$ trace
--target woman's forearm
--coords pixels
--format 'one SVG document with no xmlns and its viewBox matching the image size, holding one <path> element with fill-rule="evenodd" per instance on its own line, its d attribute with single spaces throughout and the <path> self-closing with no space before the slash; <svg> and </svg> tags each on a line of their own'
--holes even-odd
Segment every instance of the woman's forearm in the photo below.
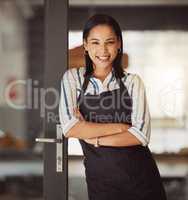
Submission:
<svg viewBox="0 0 188 200">
<path fill-rule="evenodd" d="M 125 131 L 117 134 L 107 136 L 103 136 L 98 139 L 99 143 L 99 145 L 106 146 L 111 146 L 118 147 L 138 145 L 142 143 L 133 135 L 130 132 L 126 131 Z M 96 142 L 96 138 L 92 138 L 94 139 L 84 140 L 87 142 L 94 145 Z"/>
<path fill-rule="evenodd" d="M 124 132 L 114 135 L 106 136 L 102 137 L 99 139 L 99 143 L 100 145 L 109 146 L 129 146 L 141 144 L 140 140 L 137 139 L 134 135 L 127 131 L 124 131 Z"/>
<path fill-rule="evenodd" d="M 104 136 L 116 134 L 121 133 L 121 132 L 126 130 L 130 127 L 128 124 L 120 123 L 97 123 L 85 121 L 79 121 L 69 130 L 65 136 L 66 137 L 72 137 L 82 139 L 94 138 Z"/>
</svg>

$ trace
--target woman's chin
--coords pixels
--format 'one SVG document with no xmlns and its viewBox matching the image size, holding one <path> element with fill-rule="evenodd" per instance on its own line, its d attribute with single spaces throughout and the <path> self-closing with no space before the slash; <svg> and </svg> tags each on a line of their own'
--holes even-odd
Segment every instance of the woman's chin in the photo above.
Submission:
<svg viewBox="0 0 188 200">
<path fill-rule="evenodd" d="M 112 66 L 112 64 L 110 63 L 97 63 L 93 65 L 97 68 L 100 68 L 105 69 L 113 67 Z"/>
</svg>

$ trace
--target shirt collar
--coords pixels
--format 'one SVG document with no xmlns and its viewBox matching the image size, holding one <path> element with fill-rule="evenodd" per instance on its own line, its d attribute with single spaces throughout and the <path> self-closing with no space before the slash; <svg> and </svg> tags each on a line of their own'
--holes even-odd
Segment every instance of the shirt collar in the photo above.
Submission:
<svg viewBox="0 0 188 200">
<path fill-rule="evenodd" d="M 115 71 L 113 67 L 112 69 L 106 77 L 103 82 L 103 84 L 106 84 L 111 81 L 114 80 L 115 76 Z M 91 74 L 91 79 L 96 79 L 99 80 L 97 78 L 92 75 Z"/>
</svg>

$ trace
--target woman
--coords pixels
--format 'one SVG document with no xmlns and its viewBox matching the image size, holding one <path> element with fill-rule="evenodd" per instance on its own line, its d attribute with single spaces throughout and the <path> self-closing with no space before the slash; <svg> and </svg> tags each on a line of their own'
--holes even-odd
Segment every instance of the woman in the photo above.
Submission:
<svg viewBox="0 0 188 200">
<path fill-rule="evenodd" d="M 123 46 L 121 30 L 118 24 L 112 17 L 105 15 L 94 15 L 89 19 L 85 25 L 83 33 L 83 43 L 85 51 L 85 55 L 86 67 L 74 68 L 67 70 L 62 79 L 62 90 L 59 109 L 60 119 L 65 137 L 71 137 L 78 138 L 82 147 L 84 155 L 84 162 L 89 198 L 91 200 L 156 200 L 165 200 L 166 198 L 164 190 L 156 164 L 147 145 L 148 145 L 150 137 L 150 116 L 146 99 L 144 84 L 138 75 L 127 73 L 121 65 L 121 61 L 123 50 Z"/>
</svg>

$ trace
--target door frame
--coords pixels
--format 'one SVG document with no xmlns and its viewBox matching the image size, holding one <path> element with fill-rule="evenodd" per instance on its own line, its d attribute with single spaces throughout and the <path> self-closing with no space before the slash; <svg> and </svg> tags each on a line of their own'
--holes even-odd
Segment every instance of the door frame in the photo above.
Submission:
<svg viewBox="0 0 188 200">
<path fill-rule="evenodd" d="M 50 88 L 55 89 L 60 94 L 60 84 L 63 73 L 67 70 L 68 63 L 68 25 L 67 21 L 68 17 L 68 0 L 45 0 L 45 52 L 45 57 L 44 88 L 46 91 Z M 44 148 L 44 166 L 43 195 L 45 200 L 68 200 L 68 144 L 67 139 L 64 138 L 62 152 L 63 150 L 63 172 L 56 172 L 56 143 L 45 143 Z M 44 130 L 45 134 L 45 138 L 56 138 L 56 126 L 59 122 L 58 117 L 58 105 L 52 109 L 45 107 Z M 45 105 L 52 105 L 54 102 L 54 97 L 57 98 L 53 92 L 46 92 L 45 99 Z M 54 120 L 50 119 L 48 114 L 54 115 Z"/>
</svg>

